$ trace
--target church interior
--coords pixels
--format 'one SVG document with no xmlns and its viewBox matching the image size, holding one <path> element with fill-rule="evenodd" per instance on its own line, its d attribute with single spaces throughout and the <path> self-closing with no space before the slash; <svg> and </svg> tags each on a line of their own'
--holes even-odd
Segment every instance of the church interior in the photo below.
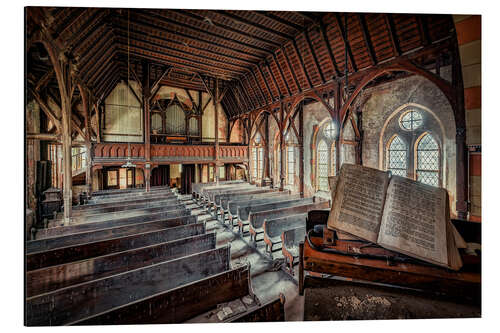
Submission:
<svg viewBox="0 0 500 333">
<path fill-rule="evenodd" d="M 296 11 L 25 7 L 25 295 L 25 326 L 248 322 L 416 318 L 475 318 L 481 315 L 481 15 L 362 13 Z M 351 165 L 407 181 L 426 191 L 442 190 L 446 235 L 456 240 L 461 269 L 455 270 L 426 263 L 379 245 L 343 238 L 342 232 L 330 229 L 333 209 L 351 198 L 360 215 L 370 210 L 370 203 L 348 193 L 368 193 L 371 186 L 355 188 L 356 180 L 346 176 Z M 442 235 L 422 235 L 430 227 L 424 223 L 407 232 L 429 241 Z M 352 222 L 362 225 L 362 216 Z"/>
</svg>

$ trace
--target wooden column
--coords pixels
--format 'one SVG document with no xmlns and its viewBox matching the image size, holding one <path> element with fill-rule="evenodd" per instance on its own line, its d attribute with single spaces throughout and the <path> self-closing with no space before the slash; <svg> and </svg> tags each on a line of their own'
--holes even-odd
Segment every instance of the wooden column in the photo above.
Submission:
<svg viewBox="0 0 500 333">
<path fill-rule="evenodd" d="M 279 127 L 280 149 L 281 158 L 280 169 L 280 191 L 284 191 L 285 173 L 285 163 L 286 153 L 284 148 L 285 144 L 284 135 L 284 130 L 285 126 L 284 121 L 284 112 L 283 103 L 280 103 L 280 119 L 281 125 L 280 123 Z"/>
<path fill-rule="evenodd" d="M 151 96 L 150 75 L 150 67 L 148 62 L 144 61 L 142 64 L 143 74 L 142 92 L 143 98 L 144 120 L 144 131 L 145 159 L 146 163 L 144 171 L 144 179 L 146 192 L 150 192 L 151 174 L 151 156 L 150 133 L 150 100 Z"/>
<path fill-rule="evenodd" d="M 300 106 L 299 115 L 299 169 L 299 176 L 300 180 L 299 187 L 300 196 L 304 198 L 304 131 L 303 110 L 303 105 Z"/>
<path fill-rule="evenodd" d="M 264 168 L 263 172 L 262 179 L 267 179 L 270 177 L 270 173 L 269 152 L 269 115 L 266 115 L 265 124 L 265 132 L 264 130 L 265 136 L 265 140 L 264 145 L 265 143 L 264 150 Z"/>
<path fill-rule="evenodd" d="M 216 82 L 215 92 L 213 100 L 214 108 L 215 119 L 214 123 L 215 129 L 215 154 L 214 177 L 217 184 L 218 186 L 219 182 L 219 151 L 218 118 L 218 107 L 220 103 L 219 98 L 219 80 L 216 78 L 215 84 Z"/>
<path fill-rule="evenodd" d="M 82 100 L 83 107 L 84 111 L 84 118 L 85 134 L 84 141 L 85 139 L 86 157 L 86 181 L 87 193 L 91 194 L 92 190 L 92 155 L 91 134 L 90 113 L 90 109 L 92 104 L 90 100 L 90 96 L 87 90 L 80 84 L 78 86 Z"/>
</svg>

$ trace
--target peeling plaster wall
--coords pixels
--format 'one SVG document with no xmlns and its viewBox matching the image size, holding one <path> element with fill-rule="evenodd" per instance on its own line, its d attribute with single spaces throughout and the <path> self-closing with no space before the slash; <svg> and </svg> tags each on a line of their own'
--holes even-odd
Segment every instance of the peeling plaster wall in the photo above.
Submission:
<svg viewBox="0 0 500 333">
<path fill-rule="evenodd" d="M 363 116 L 362 127 L 364 134 L 362 146 L 362 156 L 363 164 L 369 167 L 385 169 L 383 162 L 383 155 L 388 138 L 385 134 L 381 145 L 379 141 L 386 122 L 395 111 L 406 103 L 414 103 L 422 106 L 432 111 L 443 125 L 442 170 L 443 186 L 448 190 L 453 214 L 455 213 L 456 183 L 456 153 L 455 138 L 456 132 L 453 111 L 447 99 L 437 86 L 426 79 L 419 76 L 411 76 L 371 88 L 364 91 L 358 96 L 354 105 L 354 109 L 360 108 Z M 346 158 L 346 153 L 343 153 L 343 158 Z"/>
<path fill-rule="evenodd" d="M 232 129 L 230 135 L 230 139 L 229 141 L 233 143 L 243 143 L 243 138 L 244 140 L 243 133 L 243 126 L 241 121 L 239 120 L 237 120 Z"/>
</svg>

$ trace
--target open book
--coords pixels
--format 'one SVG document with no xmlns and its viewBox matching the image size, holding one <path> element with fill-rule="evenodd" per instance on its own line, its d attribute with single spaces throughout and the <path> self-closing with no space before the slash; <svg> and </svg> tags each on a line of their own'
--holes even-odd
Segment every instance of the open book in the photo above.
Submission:
<svg viewBox="0 0 500 333">
<path fill-rule="evenodd" d="M 379 245 L 390 250 L 401 253 L 434 264 L 457 270 L 462 266 L 462 261 L 457 247 L 462 247 L 465 243 L 450 221 L 448 193 L 445 189 L 431 186 L 410 179 L 397 176 L 390 177 L 390 173 L 371 168 L 350 164 L 343 164 L 338 177 L 330 180 L 333 189 L 332 198 L 332 207 L 328 220 L 328 228 L 344 232 Z"/>
</svg>

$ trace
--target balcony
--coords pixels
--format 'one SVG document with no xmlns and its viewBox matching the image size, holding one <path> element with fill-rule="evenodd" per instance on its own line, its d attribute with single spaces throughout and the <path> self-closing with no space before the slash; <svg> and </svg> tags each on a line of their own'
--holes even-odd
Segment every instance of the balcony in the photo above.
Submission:
<svg viewBox="0 0 500 333">
<path fill-rule="evenodd" d="M 151 162 L 154 164 L 171 164 L 175 163 L 192 164 L 215 163 L 215 147 L 212 142 L 211 144 L 151 144 Z M 93 159 L 94 163 L 111 164 L 121 163 L 126 161 L 128 156 L 128 143 L 98 143 L 93 145 Z M 219 161 L 223 163 L 240 163 L 248 161 L 248 149 L 246 145 L 230 143 L 219 143 Z M 135 144 L 130 144 L 130 157 L 132 161 L 141 164 L 145 163 L 145 148 L 144 144 Z"/>
</svg>

